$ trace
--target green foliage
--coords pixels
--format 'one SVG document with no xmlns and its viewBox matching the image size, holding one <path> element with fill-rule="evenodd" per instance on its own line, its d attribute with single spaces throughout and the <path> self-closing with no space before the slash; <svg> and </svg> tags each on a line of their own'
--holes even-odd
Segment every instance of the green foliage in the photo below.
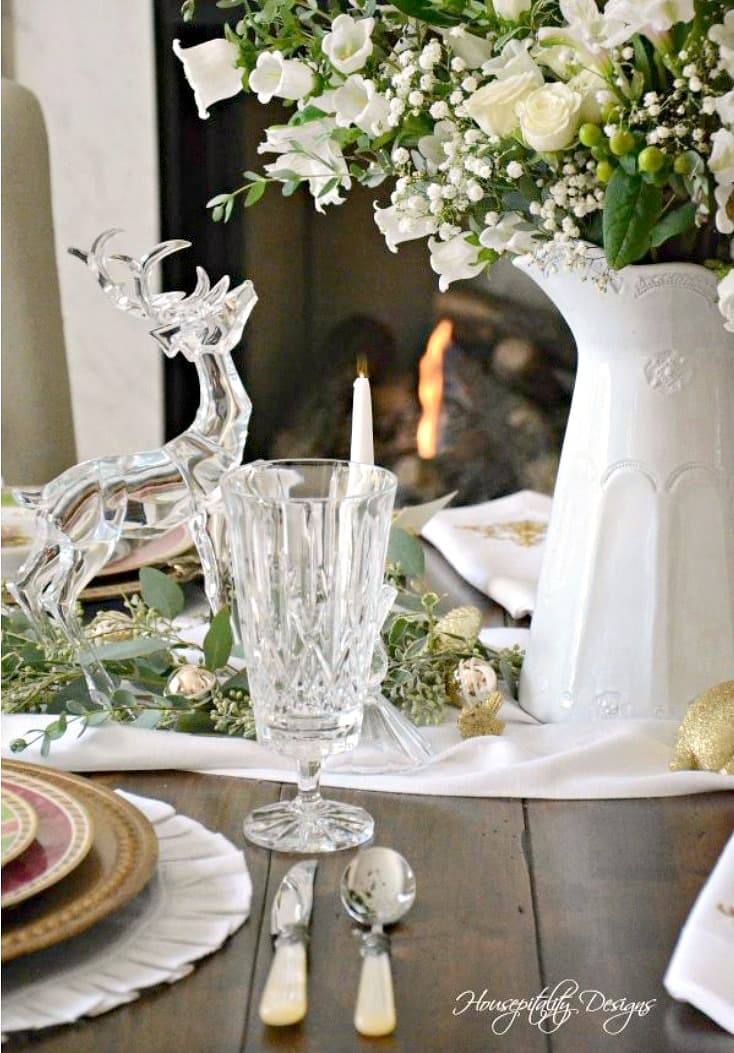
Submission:
<svg viewBox="0 0 734 1053">
<path fill-rule="evenodd" d="M 662 190 L 647 182 L 640 175 L 630 175 L 620 167 L 615 172 L 607 188 L 604 212 L 603 233 L 605 254 L 611 267 L 620 269 L 644 257 L 651 247 L 653 230 L 661 213 L 663 202 Z"/>
<path fill-rule="evenodd" d="M 205 665 L 209 670 L 216 671 L 224 668 L 229 660 L 234 642 L 229 609 L 224 608 L 213 618 L 203 644 Z"/>
<path fill-rule="evenodd" d="M 151 567 L 143 567 L 140 573 L 141 593 L 146 604 L 151 608 L 159 612 L 163 617 L 171 620 L 178 616 L 183 610 L 185 602 L 185 596 L 183 590 L 163 572 Z"/>
<path fill-rule="evenodd" d="M 5 712 L 54 714 L 56 718 L 44 728 L 33 728 L 10 745 L 13 752 L 21 752 L 35 742 L 46 757 L 55 742 L 74 726 L 79 734 L 109 722 L 126 723 L 141 728 L 255 738 L 255 726 L 246 671 L 232 668 L 233 638 L 229 611 L 225 608 L 212 618 L 201 648 L 180 637 L 173 621 L 183 605 L 183 591 L 157 571 L 142 571 L 143 598 L 133 597 L 126 605 L 130 616 L 113 623 L 114 634 L 127 633 L 126 638 L 96 645 L 98 655 L 117 686 L 108 707 L 92 701 L 78 664 L 73 660 L 67 640 L 59 633 L 40 645 L 22 614 L 11 610 L 2 615 L 2 707 Z M 419 580 L 424 572 L 423 546 L 414 534 L 399 527 L 392 528 L 387 579 L 399 587 L 398 600 L 383 629 L 383 643 L 388 660 L 382 690 L 414 723 L 440 723 L 448 700 L 447 684 L 459 661 L 474 655 L 489 660 L 514 696 L 522 660 L 521 651 L 496 652 L 479 643 L 475 630 L 479 617 L 458 623 L 475 626 L 459 638 L 440 631 L 439 597 L 422 586 Z M 200 665 L 216 675 L 216 687 L 203 698 L 191 699 L 166 691 L 172 676 L 184 664 Z M 87 632 L 96 640 L 94 621 Z"/>
<path fill-rule="evenodd" d="M 673 211 L 665 214 L 655 226 L 651 234 L 651 246 L 656 249 L 670 239 L 681 235 L 693 229 L 695 225 L 696 206 L 690 200 Z"/>
<path fill-rule="evenodd" d="M 393 526 L 390 533 L 388 552 L 388 565 L 394 565 L 400 568 L 399 575 L 408 578 L 417 578 L 423 575 L 425 568 L 425 559 L 423 546 L 418 538 L 412 533 L 397 526 Z"/>
</svg>

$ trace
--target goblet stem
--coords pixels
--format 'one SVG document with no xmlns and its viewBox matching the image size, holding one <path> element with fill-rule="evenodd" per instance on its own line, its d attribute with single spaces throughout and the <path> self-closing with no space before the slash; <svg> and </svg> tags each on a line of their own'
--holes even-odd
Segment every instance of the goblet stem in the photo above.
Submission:
<svg viewBox="0 0 734 1053">
<path fill-rule="evenodd" d="M 312 810 L 317 807 L 321 799 L 320 790 L 321 760 L 306 760 L 298 758 L 297 763 L 297 794 L 293 803 L 295 807 L 303 811 Z"/>
</svg>

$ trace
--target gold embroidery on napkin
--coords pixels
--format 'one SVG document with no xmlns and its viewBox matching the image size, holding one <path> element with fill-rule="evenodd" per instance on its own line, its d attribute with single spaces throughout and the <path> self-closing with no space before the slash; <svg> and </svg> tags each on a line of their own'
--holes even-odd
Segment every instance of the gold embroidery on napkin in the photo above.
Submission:
<svg viewBox="0 0 734 1053">
<path fill-rule="evenodd" d="M 493 540 L 509 541 L 522 547 L 533 547 L 539 545 L 545 539 L 547 527 L 546 522 L 531 520 L 521 520 L 479 525 L 462 526 L 462 529 L 478 533 Z"/>
</svg>

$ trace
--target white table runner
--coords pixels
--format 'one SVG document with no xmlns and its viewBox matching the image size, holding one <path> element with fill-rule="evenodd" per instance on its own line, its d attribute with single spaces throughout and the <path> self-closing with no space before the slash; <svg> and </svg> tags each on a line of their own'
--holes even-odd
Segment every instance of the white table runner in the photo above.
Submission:
<svg viewBox="0 0 734 1053">
<path fill-rule="evenodd" d="M 705 772 L 669 771 L 677 727 L 675 720 L 618 720 L 579 724 L 540 725 L 512 702 L 506 702 L 499 713 L 508 724 L 502 736 L 462 740 L 456 726 L 456 713 L 450 712 L 443 726 L 422 729 L 434 752 L 430 762 L 412 772 L 362 775 L 325 771 L 323 785 L 426 795 L 568 799 L 663 797 L 734 789 L 734 776 Z M 19 756 L 30 761 L 74 771 L 181 769 L 277 781 L 294 781 L 294 764 L 254 742 L 231 738 L 143 730 L 117 724 L 88 730 L 81 740 L 72 731 L 54 744 L 49 759 L 42 758 L 37 746 Z M 10 756 L 9 742 L 55 717 L 5 715 L 3 721 L 3 755 Z M 527 630 L 496 629 L 483 632 L 482 639 L 498 647 L 526 641 Z"/>
</svg>

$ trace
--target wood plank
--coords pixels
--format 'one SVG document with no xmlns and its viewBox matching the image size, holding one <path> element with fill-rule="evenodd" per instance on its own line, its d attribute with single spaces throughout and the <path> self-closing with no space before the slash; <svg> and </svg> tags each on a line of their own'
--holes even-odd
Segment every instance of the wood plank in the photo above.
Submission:
<svg viewBox="0 0 734 1053">
<path fill-rule="evenodd" d="M 253 887 L 251 918 L 231 937 L 224 948 L 197 964 L 192 974 L 179 982 L 144 992 L 137 1001 L 94 1019 L 39 1033 L 38 1037 L 12 1037 L 4 1048 L 10 1050 L 30 1048 L 39 1053 L 80 1053 L 84 1050 L 113 1053 L 235 1053 L 240 1050 L 245 1026 L 250 981 L 258 937 L 268 870 L 268 856 L 245 851 Z M 223 834 L 239 848 L 244 845 L 241 823 L 248 810 L 278 799 L 280 784 L 178 772 L 149 773 L 117 773 L 94 777 L 107 785 L 171 803 L 180 812 Z"/>
<path fill-rule="evenodd" d="M 539 930 L 543 982 L 551 987 L 565 980 L 577 981 L 582 989 L 596 989 L 613 999 L 625 998 L 634 1002 L 657 1000 L 647 1016 L 634 1018 L 616 1037 L 604 1033 L 602 1012 L 579 1012 L 554 1033 L 550 1047 L 557 1053 L 584 1053 L 609 1046 L 615 1053 L 678 1050 L 694 1053 L 710 1049 L 709 1039 L 717 1040 L 716 1049 L 734 1051 L 734 1041 L 700 1015 L 684 1014 L 663 989 L 662 980 L 682 926 L 699 891 L 706 880 L 734 826 L 734 793 L 703 796 L 659 799 L 602 801 L 529 801 L 526 806 L 530 857 Z"/>
<path fill-rule="evenodd" d="M 520 801 L 449 799 L 341 791 L 333 791 L 334 798 L 363 804 L 376 819 L 376 843 L 393 846 L 407 858 L 416 873 L 417 899 L 410 913 L 393 931 L 393 957 L 398 1023 L 395 1035 L 379 1041 L 379 1048 L 394 1053 L 425 1051 L 484 1053 L 489 1049 L 517 1051 L 513 1036 L 499 1040 L 490 1035 L 487 1015 L 472 1010 L 454 1017 L 457 996 L 466 990 L 487 991 L 491 997 L 509 996 L 539 986 L 529 878 L 521 845 L 523 819 Z M 247 1033 L 246 1051 L 286 1050 L 301 1053 L 339 1053 L 375 1049 L 375 1040 L 362 1039 L 354 1030 L 352 1020 L 360 967 L 359 932 L 339 904 L 338 881 L 352 853 L 320 858 L 316 880 L 310 956 L 309 1012 L 303 1024 L 281 1029 L 264 1027 L 256 1011 L 272 956 L 269 940 L 260 940 L 253 992 L 254 1005 Z M 274 857 L 267 895 L 267 910 L 282 875 L 297 857 Z M 528 1036 L 523 1053 L 546 1051 L 544 1038 L 536 1032 Z"/>
</svg>

